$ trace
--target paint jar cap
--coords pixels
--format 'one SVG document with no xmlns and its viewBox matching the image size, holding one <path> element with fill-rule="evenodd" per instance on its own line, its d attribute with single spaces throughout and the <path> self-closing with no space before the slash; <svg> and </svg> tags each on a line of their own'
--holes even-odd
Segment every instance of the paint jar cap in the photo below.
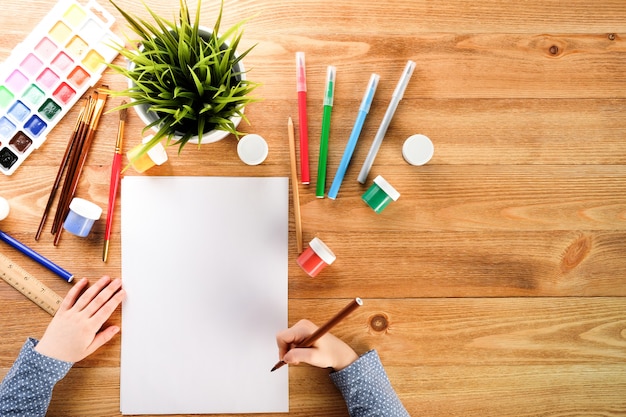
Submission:
<svg viewBox="0 0 626 417">
<path fill-rule="evenodd" d="M 73 198 L 69 206 L 70 210 L 83 217 L 92 220 L 98 220 L 103 212 L 102 208 L 95 204 L 87 200 L 80 198 Z"/>
<path fill-rule="evenodd" d="M 400 193 L 383 178 L 383 177 L 379 175 L 374 179 L 374 183 L 390 197 L 393 201 L 397 201 L 400 196 Z"/>
<path fill-rule="evenodd" d="M 1 197 L 0 198 L 0 221 L 5 219 L 9 214 L 10 210 L 10 206 L 8 202 L 5 198 Z"/>
<path fill-rule="evenodd" d="M 268 154 L 268 145 L 264 138 L 257 134 L 248 134 L 241 138 L 238 143 L 237 150 L 239 156 L 242 161 L 248 165 L 257 165 L 262 163 L 266 158 Z"/>
<path fill-rule="evenodd" d="M 164 147 L 160 141 L 153 147 L 147 151 L 147 154 L 153 162 L 157 165 L 161 165 L 167 161 L 168 157 Z M 142 139 L 142 143 L 146 143 L 150 141 L 153 137 L 153 135 L 149 135 Z"/>
<path fill-rule="evenodd" d="M 336 259 L 335 254 L 325 245 L 321 239 L 315 237 L 310 241 L 309 246 L 325 263 L 329 265 L 333 263 Z"/>
<path fill-rule="evenodd" d="M 434 153 L 434 147 L 432 141 L 426 136 L 421 134 L 417 134 L 409 137 L 404 143 L 402 150 L 403 156 L 407 163 L 416 166 L 420 166 L 426 164 L 432 157 Z"/>
</svg>

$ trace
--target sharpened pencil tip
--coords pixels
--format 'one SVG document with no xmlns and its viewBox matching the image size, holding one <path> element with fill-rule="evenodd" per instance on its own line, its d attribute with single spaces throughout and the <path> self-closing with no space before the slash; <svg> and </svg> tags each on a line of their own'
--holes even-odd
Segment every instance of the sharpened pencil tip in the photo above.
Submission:
<svg viewBox="0 0 626 417">
<path fill-rule="evenodd" d="M 272 368 L 270 372 L 274 372 L 276 370 L 280 368 L 287 363 L 281 360 Z"/>
</svg>

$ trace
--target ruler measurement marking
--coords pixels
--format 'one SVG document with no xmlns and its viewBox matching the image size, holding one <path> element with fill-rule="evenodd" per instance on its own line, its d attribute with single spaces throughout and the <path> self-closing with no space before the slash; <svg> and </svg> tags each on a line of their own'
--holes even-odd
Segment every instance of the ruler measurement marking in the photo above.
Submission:
<svg viewBox="0 0 626 417">
<path fill-rule="evenodd" d="M 2 279 L 21 293 L 45 311 L 54 316 L 62 301 L 62 297 L 57 294 L 6 256 L 0 253 L 0 270 Z"/>
</svg>

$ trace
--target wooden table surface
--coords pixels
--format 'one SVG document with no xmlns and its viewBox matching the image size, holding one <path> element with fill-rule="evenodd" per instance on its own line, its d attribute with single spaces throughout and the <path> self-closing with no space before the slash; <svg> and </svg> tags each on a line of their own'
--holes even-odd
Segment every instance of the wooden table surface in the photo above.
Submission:
<svg viewBox="0 0 626 417">
<path fill-rule="evenodd" d="M 215 144 L 168 149 L 170 162 L 143 175 L 289 176 L 287 117 L 298 123 L 295 84 L 295 51 L 305 51 L 307 60 L 310 150 L 313 181 L 316 174 L 326 65 L 337 66 L 337 79 L 330 137 L 329 178 L 335 173 L 371 72 L 382 77 L 374 102 L 337 201 L 316 198 L 314 186 L 300 186 L 304 241 L 320 236 L 337 255 L 337 262 L 313 280 L 298 268 L 293 217 L 290 221 L 289 284 L 289 323 L 305 317 L 321 324 L 355 295 L 363 298 L 366 305 L 334 330 L 360 353 L 376 348 L 401 399 L 413 416 L 626 416 L 626 4 L 621 0 L 592 1 L 412 0 L 363 1 L 225 0 L 225 26 L 253 15 L 245 27 L 244 46 L 259 43 L 246 60 L 250 78 L 263 84 L 255 93 L 264 100 L 245 109 L 250 122 L 240 128 L 264 136 L 269 144 L 269 156 L 261 166 L 246 166 L 239 160 L 233 136 Z M 33 238 L 79 109 L 77 105 L 12 177 L 0 176 L 0 195 L 10 201 L 11 213 L 0 228 L 81 277 L 120 276 L 120 203 L 118 199 L 109 262 L 101 262 L 104 220 L 97 222 L 91 235 L 83 240 L 65 232 L 57 248 L 47 230 L 38 242 Z M 74 367 L 57 386 L 49 411 L 50 416 L 119 416 L 120 337 Z M 402 194 L 399 200 L 377 215 L 360 200 L 366 187 L 355 181 L 404 65 L 409 58 L 418 64 L 369 176 L 382 175 Z M 0 376 L 7 372 L 27 336 L 40 337 L 51 317 L 0 281 Z M 290 368 L 290 416 L 346 416 L 345 405 L 324 370 L 303 366 Z M 106 207 L 118 114 L 104 114 L 76 194 Z M 0 57 L 5 59 L 53 6 L 46 0 L 5 0 L 0 18 Z M 405 139 L 417 132 L 431 137 L 435 147 L 434 157 L 426 166 L 414 167 L 404 162 L 400 150 Z M 0 250 L 63 296 L 69 285 L 3 243 Z M 143 127 L 135 112 L 129 112 L 124 151 L 140 142 Z M 177 1 L 147 0 L 153 10 L 174 17 Z M 204 0 L 202 23 L 212 27 L 218 2 Z M 139 0 L 119 0 L 120 6 L 148 18 Z M 101 81 L 113 88 L 124 88 L 125 80 L 107 71 Z M 164 248 L 164 256 L 184 257 L 184 248 Z M 175 216 L 202 216 L 202 208 L 190 208 L 189 213 L 171 213 Z M 119 14 L 115 33 L 129 33 Z M 118 105 L 122 98 L 111 98 L 106 110 Z M 120 323 L 119 310 L 110 321 Z"/>
</svg>

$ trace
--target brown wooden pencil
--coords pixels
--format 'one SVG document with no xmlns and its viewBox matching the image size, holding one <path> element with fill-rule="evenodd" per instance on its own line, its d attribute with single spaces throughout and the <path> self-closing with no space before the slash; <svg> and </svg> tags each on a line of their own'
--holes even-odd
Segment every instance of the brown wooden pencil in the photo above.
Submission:
<svg viewBox="0 0 626 417">
<path fill-rule="evenodd" d="M 301 221 L 301 215 L 299 197 L 299 191 L 297 174 L 296 163 L 295 141 L 294 134 L 294 127 L 292 118 L 289 116 L 288 123 L 289 146 L 290 150 L 290 165 L 294 211 L 296 235 L 297 251 L 299 255 L 303 250 L 302 226 Z"/>
<path fill-rule="evenodd" d="M 295 346 L 295 348 L 310 348 L 317 340 L 328 332 L 332 328 L 363 304 L 363 301 L 358 297 L 354 299 L 345 307 L 325 324 L 317 329 L 317 330 L 304 340 Z M 286 364 L 281 360 L 270 370 L 272 372 Z"/>
</svg>

